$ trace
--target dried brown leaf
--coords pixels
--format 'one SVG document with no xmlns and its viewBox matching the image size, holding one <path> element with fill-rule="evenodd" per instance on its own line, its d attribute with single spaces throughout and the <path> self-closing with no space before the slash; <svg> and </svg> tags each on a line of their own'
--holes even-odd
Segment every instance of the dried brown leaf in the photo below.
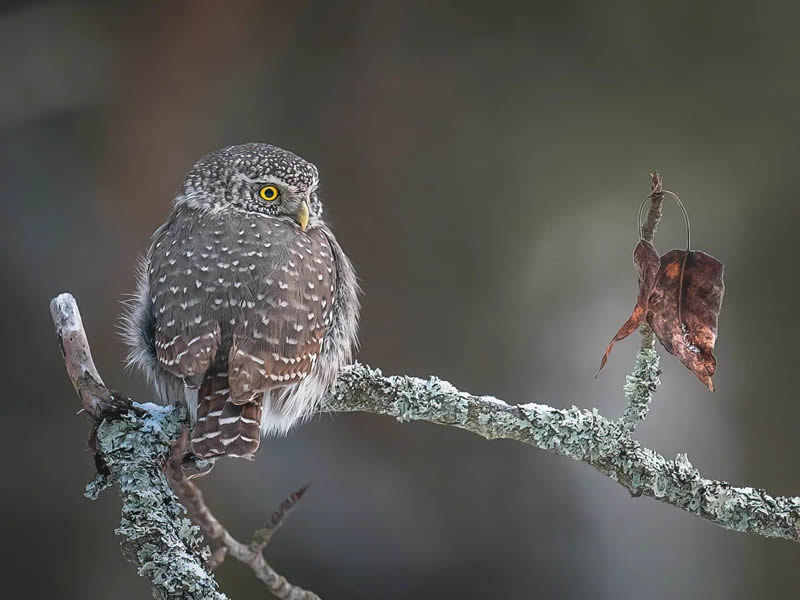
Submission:
<svg viewBox="0 0 800 600">
<path fill-rule="evenodd" d="M 682 250 L 672 250 L 661 256 L 658 277 L 649 298 L 646 318 L 663 347 L 671 354 L 675 356 L 688 368 L 713 392 L 714 386 L 711 378 L 716 370 L 716 360 L 713 351 L 717 335 L 718 321 L 724 291 L 723 264 L 706 253 Z"/>
</svg>

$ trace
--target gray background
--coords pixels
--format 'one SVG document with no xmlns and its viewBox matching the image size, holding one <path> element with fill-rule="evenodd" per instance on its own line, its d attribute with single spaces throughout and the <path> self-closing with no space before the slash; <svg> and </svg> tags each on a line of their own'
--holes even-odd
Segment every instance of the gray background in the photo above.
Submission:
<svg viewBox="0 0 800 600">
<path fill-rule="evenodd" d="M 717 393 L 712 395 L 672 357 L 663 360 L 663 384 L 638 437 L 668 457 L 684 451 L 706 475 L 783 494 L 800 494 L 794 459 L 800 451 L 797 435 L 795 239 L 800 88 L 797 31 L 800 4 L 788 2 L 586 2 L 227 2 L 4 3 L 0 16 L 0 152 L 3 401 L 0 405 L 6 457 L 0 501 L 3 585 L 31 597 L 143 599 L 148 589 L 117 551 L 118 499 L 112 491 L 93 504 L 80 495 L 94 468 L 85 447 L 86 429 L 55 344 L 46 304 L 54 294 L 69 289 L 79 301 L 100 370 L 108 383 L 144 401 L 151 395 L 140 375 L 123 373 L 124 349 L 114 330 L 122 296 L 134 287 L 133 267 L 193 161 L 221 145 L 264 140 L 293 150 L 320 166 L 329 216 L 365 288 L 360 359 L 391 373 L 436 374 L 469 391 L 493 394 L 508 401 L 596 407 L 613 418 L 624 408 L 621 387 L 638 342 L 619 343 L 599 381 L 592 378 L 606 343 L 632 310 L 636 289 L 630 255 L 636 239 L 635 214 L 654 167 L 687 204 L 697 246 L 726 261 L 726 290 L 718 343 Z M 268 558 L 283 574 L 328 598 L 586 598 L 761 597 L 800 593 L 797 545 L 728 532 L 654 501 L 635 498 L 585 465 L 508 442 L 488 442 L 458 430 L 364 415 L 320 417 L 283 439 L 267 440 L 255 463 L 225 462 L 200 484 L 221 518 L 242 538 L 258 527 L 286 493 L 311 479 L 314 487 L 271 545 Z M 265 597 L 247 568 L 230 561 L 219 573 L 223 588 L 234 598 Z M 655 242 L 661 251 L 683 244 L 683 219 L 672 204 Z"/>
</svg>

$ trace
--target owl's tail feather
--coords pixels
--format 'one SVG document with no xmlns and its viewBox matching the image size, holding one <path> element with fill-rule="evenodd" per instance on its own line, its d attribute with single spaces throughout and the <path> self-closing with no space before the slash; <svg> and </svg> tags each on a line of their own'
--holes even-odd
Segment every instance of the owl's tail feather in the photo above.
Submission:
<svg viewBox="0 0 800 600">
<path fill-rule="evenodd" d="M 230 456 L 250 458 L 259 447 L 263 392 L 254 393 L 251 401 L 243 404 L 234 404 L 231 399 L 227 372 L 208 372 L 199 388 L 198 397 L 197 418 L 192 435 L 191 444 L 192 451 L 197 457 L 206 459 Z"/>
</svg>

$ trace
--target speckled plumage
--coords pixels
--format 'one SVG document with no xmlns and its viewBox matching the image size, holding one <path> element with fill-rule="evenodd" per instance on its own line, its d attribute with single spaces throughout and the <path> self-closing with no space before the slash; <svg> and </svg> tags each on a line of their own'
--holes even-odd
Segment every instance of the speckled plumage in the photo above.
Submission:
<svg viewBox="0 0 800 600">
<path fill-rule="evenodd" d="M 317 194 L 319 179 L 316 166 L 289 152 L 264 143 L 228 147 L 199 160 L 188 174 L 168 220 L 155 233 L 141 269 L 136 298 L 124 321 L 126 338 L 131 347 L 130 361 L 145 370 L 165 402 L 187 402 L 193 422 L 192 450 L 198 457 L 251 456 L 257 450 L 261 434 L 287 432 L 294 424 L 311 414 L 341 368 L 350 360 L 356 339 L 359 304 L 354 269 L 322 219 L 322 205 Z M 268 202 L 259 197 L 259 188 L 273 184 L 279 191 L 278 199 Z M 307 227 L 299 215 L 308 214 Z"/>
</svg>

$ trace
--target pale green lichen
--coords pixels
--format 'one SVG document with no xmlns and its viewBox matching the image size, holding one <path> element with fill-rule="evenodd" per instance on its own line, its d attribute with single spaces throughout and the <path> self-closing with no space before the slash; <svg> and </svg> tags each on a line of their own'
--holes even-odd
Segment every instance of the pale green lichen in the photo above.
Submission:
<svg viewBox="0 0 800 600">
<path fill-rule="evenodd" d="M 345 370 L 329 396 L 323 410 L 341 412 L 363 411 L 391 416 L 400 421 L 421 420 L 460 427 L 489 439 L 513 439 L 590 464 L 628 489 L 632 494 L 652 497 L 730 529 L 798 541 L 800 537 L 800 497 L 771 497 L 762 490 L 733 487 L 726 483 L 704 478 L 683 453 L 671 461 L 630 438 L 635 424 L 646 416 L 653 392 L 658 384 L 658 357 L 653 347 L 645 347 L 638 353 L 634 372 L 625 387 L 629 402 L 624 415 L 618 423 L 605 418 L 594 409 L 559 409 L 542 404 L 508 405 L 496 399 L 469 395 L 436 378 L 428 380 L 401 376 L 383 377 L 379 371 L 357 363 Z"/>
<path fill-rule="evenodd" d="M 99 476 L 87 486 L 86 496 L 95 497 L 103 489 L 114 484 L 118 485 L 122 499 L 122 518 L 116 533 L 124 537 L 123 553 L 139 567 L 138 573 L 150 580 L 155 597 L 164 599 L 219 600 L 226 598 L 219 590 L 215 580 L 204 566 L 210 554 L 198 528 L 191 523 L 168 484 L 163 468 L 171 443 L 180 433 L 185 416 L 180 410 L 150 404 L 140 405 L 134 404 L 134 409 L 111 421 L 103 421 L 96 430 L 100 456 L 109 471 L 108 476 Z"/>
<path fill-rule="evenodd" d="M 653 395 L 660 383 L 659 377 L 660 371 L 658 354 L 654 348 L 643 345 L 636 355 L 634 370 L 630 375 L 626 376 L 626 382 L 623 388 L 627 403 L 619 423 L 626 431 L 633 432 L 637 424 L 646 418 Z"/>
<path fill-rule="evenodd" d="M 634 424 L 644 418 L 658 379 L 658 358 L 652 348 L 644 348 L 637 356 L 636 367 L 625 388 L 629 403 L 623 418 L 618 423 L 601 416 L 596 409 L 559 409 L 541 404 L 509 405 L 495 398 L 475 396 L 459 391 L 446 381 L 399 376 L 383 377 L 380 371 L 358 364 L 345 369 L 321 410 L 340 412 L 362 411 L 392 416 L 400 421 L 421 420 L 459 427 L 490 439 L 512 439 L 588 463 L 636 495 L 649 496 L 733 530 L 799 541 L 800 498 L 770 496 L 763 491 L 704 478 L 683 453 L 671 461 L 631 439 Z M 171 443 L 179 434 L 185 417 L 179 410 L 147 404 L 138 406 L 113 421 L 103 421 L 97 432 L 100 454 L 108 469 L 108 476 L 99 476 L 87 486 L 86 496 L 93 497 L 110 485 L 118 485 L 123 499 L 122 518 L 117 533 L 125 537 L 123 552 L 139 566 L 139 573 L 150 580 L 157 599 L 225 599 L 203 564 L 210 555 L 197 528 L 191 524 L 171 490 L 162 469 Z"/>
</svg>

